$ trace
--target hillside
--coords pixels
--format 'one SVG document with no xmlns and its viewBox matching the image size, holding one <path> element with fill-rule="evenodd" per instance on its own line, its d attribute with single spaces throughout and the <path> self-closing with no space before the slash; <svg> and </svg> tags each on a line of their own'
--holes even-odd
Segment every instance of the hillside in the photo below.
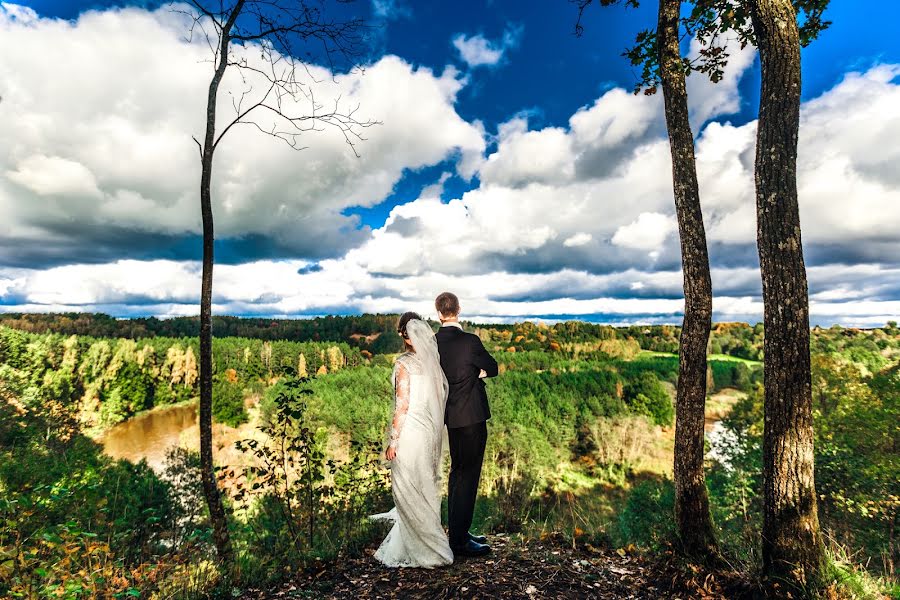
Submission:
<svg viewBox="0 0 900 600">
<path fill-rule="evenodd" d="M 229 501 L 237 558 L 234 573 L 223 573 L 210 562 L 209 524 L 204 512 L 192 443 L 170 454 L 162 470 L 110 458 L 90 436 L 133 424 L 132 435 L 146 436 L 150 415 L 189 411 L 197 392 L 196 337 L 103 337 L 87 321 L 88 335 L 31 332 L 0 325 L 0 596 L 50 596 L 69 588 L 89 591 L 71 597 L 120 597 L 124 594 L 196 598 L 242 590 L 246 597 L 459 597 L 486 588 L 485 597 L 665 597 L 715 597 L 753 588 L 761 518 L 759 497 L 762 418 L 760 328 L 741 324 L 717 324 L 710 342 L 707 483 L 717 534 L 732 569 L 710 573 L 667 560 L 674 537 L 671 470 L 678 329 L 670 326 L 612 327 L 577 323 L 471 326 L 499 361 L 501 375 L 487 383 L 493 414 L 474 527 L 498 544 L 490 562 L 468 561 L 437 573 L 390 572 L 379 569 L 369 556 L 386 532 L 364 519 L 391 506 L 386 474 L 379 462 L 392 404 L 391 353 L 374 353 L 343 341 L 293 341 L 218 336 L 213 344 L 215 441 L 229 446 L 220 476 Z M 900 385 L 900 332 L 892 325 L 868 331 L 833 328 L 813 331 L 813 389 L 820 516 L 836 560 L 834 580 L 856 582 L 860 597 L 876 598 L 896 580 L 897 456 Z M 62 329 L 74 325 L 54 315 L 4 321 L 8 325 Z M 354 339 L 353 321 L 337 317 L 320 321 Z M 301 457 L 299 474 L 276 467 Z M 100 325 L 126 329 L 129 323 L 99 318 Z"/>
</svg>

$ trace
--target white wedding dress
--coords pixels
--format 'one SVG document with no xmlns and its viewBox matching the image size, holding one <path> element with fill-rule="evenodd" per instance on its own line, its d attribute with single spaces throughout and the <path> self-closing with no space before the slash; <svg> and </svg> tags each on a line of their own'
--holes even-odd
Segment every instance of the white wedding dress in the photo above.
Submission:
<svg viewBox="0 0 900 600">
<path fill-rule="evenodd" d="M 407 333 L 416 352 L 403 354 L 396 361 L 392 377 L 395 391 L 395 408 L 390 445 L 397 450 L 391 465 L 392 492 L 395 506 L 391 511 L 370 518 L 393 521 L 394 525 L 375 554 L 375 558 L 389 567 L 417 567 L 432 568 L 452 564 L 453 556 L 441 522 L 440 468 L 445 407 L 447 398 L 447 382 L 439 363 L 439 356 L 431 327 L 422 320 L 412 320 L 407 325 Z"/>
</svg>

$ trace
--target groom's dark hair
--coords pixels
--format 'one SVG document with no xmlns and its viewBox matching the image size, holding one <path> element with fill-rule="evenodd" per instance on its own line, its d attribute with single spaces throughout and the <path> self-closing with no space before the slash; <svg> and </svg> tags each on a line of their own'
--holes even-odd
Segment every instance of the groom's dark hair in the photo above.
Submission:
<svg viewBox="0 0 900 600">
<path fill-rule="evenodd" d="M 459 301 L 456 295 L 450 292 L 443 292 L 435 299 L 435 308 L 442 316 L 458 316 L 460 309 Z"/>
</svg>

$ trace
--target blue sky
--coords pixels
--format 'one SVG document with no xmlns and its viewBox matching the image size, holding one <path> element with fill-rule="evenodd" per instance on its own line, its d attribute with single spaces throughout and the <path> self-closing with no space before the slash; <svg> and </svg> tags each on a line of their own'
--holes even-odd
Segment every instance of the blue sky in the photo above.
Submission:
<svg viewBox="0 0 900 600">
<path fill-rule="evenodd" d="M 431 297 L 446 288 L 460 290 L 472 314 L 488 319 L 577 318 L 610 322 L 676 322 L 681 318 L 680 275 L 660 99 L 630 95 L 637 74 L 620 54 L 637 32 L 656 23 L 653 1 L 636 10 L 593 7 L 584 15 L 585 36 L 574 37 L 575 7 L 567 2 L 426 2 L 361 0 L 350 6 L 376 26 L 369 37 L 365 75 L 347 75 L 330 91 L 327 73 L 320 93 L 353 97 L 367 117 L 381 121 L 358 147 L 358 160 L 326 133 L 303 138 L 309 148 L 297 154 L 247 130 L 230 138 L 217 159 L 216 207 L 222 280 L 217 287 L 217 310 L 231 314 L 301 315 L 428 309 Z M 161 2 L 38 0 L 4 4 L 0 14 L 0 49 L 9 60 L 0 69 L 0 97 L 23 117 L 0 134 L 14 142 L 0 152 L 0 207 L 7 212 L 6 242 L 0 245 L 0 310 L 99 310 L 123 316 L 194 314 L 199 247 L 195 160 L 189 135 L 200 130 L 206 70 L 201 47 L 183 42 L 184 24 Z M 900 44 L 893 27 L 900 19 L 900 2 L 874 2 L 865 12 L 848 0 L 833 0 L 827 16 L 834 25 L 803 53 L 805 133 L 801 135 L 801 202 L 814 323 L 876 324 L 900 314 L 897 202 L 900 186 L 896 173 Z M 758 61 L 751 49 L 735 54 L 727 79 L 717 86 L 691 81 L 692 106 L 717 299 L 716 318 L 756 320 L 761 316 L 752 219 L 752 145 L 759 86 Z"/>
</svg>

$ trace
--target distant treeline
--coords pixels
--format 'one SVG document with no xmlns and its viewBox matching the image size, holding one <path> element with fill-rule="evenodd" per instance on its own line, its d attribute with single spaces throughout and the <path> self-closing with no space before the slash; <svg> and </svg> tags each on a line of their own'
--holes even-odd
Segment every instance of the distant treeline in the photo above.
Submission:
<svg viewBox="0 0 900 600">
<path fill-rule="evenodd" d="M 398 351 L 403 347 L 396 333 L 397 315 L 377 315 L 368 314 L 357 316 L 329 316 L 310 319 L 280 319 L 213 316 L 213 329 L 215 337 L 237 337 L 264 340 L 343 342 L 377 353 Z M 200 320 L 198 316 L 163 319 L 148 317 L 118 319 L 102 313 L 50 313 L 46 314 L 10 313 L 0 315 L 0 325 L 34 333 L 57 333 L 67 335 L 83 335 L 97 337 L 139 339 L 155 337 L 181 338 L 198 336 Z M 381 333 L 392 333 L 382 339 Z"/>
<path fill-rule="evenodd" d="M 91 425 L 111 425 L 149 408 L 194 399 L 199 393 L 198 339 L 189 337 L 176 338 L 156 337 L 135 340 L 126 338 L 98 338 L 93 336 L 31 333 L 0 326 L 0 392 L 9 392 L 31 405 L 45 401 L 59 402 L 65 406 L 79 405 L 81 421 Z M 365 358 L 359 350 L 344 343 L 272 341 L 234 337 L 215 338 L 213 345 L 213 372 L 216 402 L 214 409 L 221 421 L 233 424 L 243 419 L 243 388 L 249 381 L 264 385 L 287 369 L 302 376 L 331 373 L 365 363 Z"/>
<path fill-rule="evenodd" d="M 489 350 L 515 352 L 541 350 L 550 352 L 567 351 L 571 353 L 602 352 L 616 358 L 627 358 L 637 350 L 677 354 L 681 328 L 673 325 L 639 325 L 616 327 L 579 321 L 567 321 L 550 325 L 526 321 L 518 323 L 486 325 L 464 322 L 465 327 L 479 335 Z M 364 314 L 347 316 L 328 316 L 305 319 L 246 318 L 223 316 L 213 317 L 214 336 L 276 341 L 345 343 L 373 354 L 388 354 L 402 351 L 402 343 L 396 332 L 397 314 Z M 47 333 L 112 338 L 142 339 L 155 337 L 178 338 L 195 338 L 199 330 L 199 317 L 117 319 L 105 314 L 73 313 L 42 314 L 9 313 L 0 315 L 0 325 L 32 333 Z M 813 329 L 812 354 L 848 350 L 854 347 L 862 354 L 875 353 L 895 345 L 899 333 L 896 322 L 889 322 L 885 327 L 865 330 L 837 326 Z M 754 361 L 761 361 L 763 352 L 763 324 L 722 322 L 714 325 L 709 342 L 709 354 L 723 354 Z M 633 342 L 630 349 L 622 344 L 617 342 Z"/>
<path fill-rule="evenodd" d="M 328 316 L 305 319 L 283 319 L 213 316 L 213 330 L 216 337 L 235 337 L 263 340 L 285 340 L 299 342 L 343 342 L 374 354 L 395 353 L 403 350 L 402 342 L 396 332 L 397 314 L 366 314 L 351 316 Z M 605 340 L 634 340 L 641 349 L 677 353 L 680 328 L 668 325 L 656 326 L 634 326 L 621 328 L 578 321 L 570 321 L 549 325 L 527 321 L 515 324 L 482 325 L 464 321 L 465 328 L 477 333 L 490 349 L 508 351 L 544 350 L 548 351 L 598 349 L 598 344 Z M 155 337 L 178 338 L 196 337 L 199 330 L 199 317 L 180 317 L 165 319 L 150 317 L 119 319 L 104 314 L 76 313 L 35 314 L 31 313 L 0 314 L 0 325 L 32 333 L 49 333 L 110 338 L 142 339 Z"/>
</svg>

